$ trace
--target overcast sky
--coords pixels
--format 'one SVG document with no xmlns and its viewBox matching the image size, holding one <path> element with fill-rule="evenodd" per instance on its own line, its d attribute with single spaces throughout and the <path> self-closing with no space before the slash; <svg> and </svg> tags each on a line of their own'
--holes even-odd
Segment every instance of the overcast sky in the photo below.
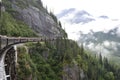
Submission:
<svg viewBox="0 0 120 80">
<path fill-rule="evenodd" d="M 58 19 L 62 22 L 62 24 L 65 28 L 69 36 L 69 38 L 74 39 L 76 40 L 78 37 L 79 31 L 81 31 L 85 33 L 89 32 L 89 30 L 93 29 L 93 31 L 105 31 L 115 28 L 117 25 L 119 28 L 120 24 L 120 9 L 119 11 L 120 5 L 120 1 L 118 0 L 42 0 L 44 4 L 45 7 L 47 4 L 48 9 L 54 12 L 54 14 L 58 15 L 58 14 L 62 13 L 63 10 L 68 10 L 72 8 L 73 8 L 76 10 L 72 12 L 74 13 L 72 13 L 68 14 Z M 88 17 L 94 19 L 95 19 L 95 20 L 85 24 L 78 23 L 76 24 L 71 24 L 69 21 L 69 19 L 73 19 L 76 13 L 81 12 L 79 11 L 83 10 L 89 13 L 91 16 Z M 107 16 L 108 18 L 109 19 L 99 18 L 101 16 Z"/>
</svg>

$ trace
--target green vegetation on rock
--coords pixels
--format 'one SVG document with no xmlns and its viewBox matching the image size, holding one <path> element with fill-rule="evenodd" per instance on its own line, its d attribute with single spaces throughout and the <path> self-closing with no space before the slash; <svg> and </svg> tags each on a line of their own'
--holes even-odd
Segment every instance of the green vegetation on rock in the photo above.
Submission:
<svg viewBox="0 0 120 80">
<path fill-rule="evenodd" d="M 89 52 L 86 51 L 85 52 L 83 47 L 79 48 L 79 47 L 76 42 L 69 40 L 59 40 L 59 39 L 57 40 L 52 42 L 48 41 L 40 43 L 30 43 L 26 45 L 28 49 L 29 54 L 28 52 L 27 54 L 25 50 L 21 50 L 24 52 L 22 52 L 18 50 L 19 54 L 18 59 L 19 57 L 18 62 L 19 66 L 21 66 L 22 64 L 23 67 L 19 67 L 18 70 L 22 70 L 16 74 L 20 75 L 18 76 L 20 77 L 24 77 L 24 75 L 28 75 L 28 76 L 32 75 L 32 80 L 36 80 L 34 79 L 41 80 L 63 80 L 63 78 L 67 78 L 69 80 L 70 77 L 72 79 L 70 80 L 74 80 L 74 77 L 76 77 L 80 78 L 77 80 L 82 80 L 80 79 L 87 80 L 119 80 L 120 78 L 120 70 L 119 66 L 114 65 L 110 63 L 107 59 L 108 58 L 102 58 L 102 56 L 91 56 Z M 77 72 L 74 72 L 73 71 L 76 66 Z M 83 77 L 78 74 L 81 74 L 83 72 L 84 77 Z M 24 69 L 22 68 L 24 68 L 28 71 L 23 72 Z M 26 69 L 26 65 L 30 67 Z M 32 63 L 34 67 L 30 66 Z M 77 73 L 77 75 L 75 76 L 72 75 L 76 74 Z M 23 80 L 28 80 L 24 78 Z M 21 59 L 21 55 L 23 56 Z M 19 62 L 22 61 L 24 61 L 23 62 Z M 20 80 L 22 79 L 17 79 Z M 24 62 L 24 64 L 22 63 Z"/>
<path fill-rule="evenodd" d="M 0 19 L 0 24 L 1 22 L 0 29 L 0 34 L 3 35 L 11 36 L 15 36 L 19 37 L 17 36 L 26 37 L 31 37 L 29 36 L 34 37 L 38 35 L 34 34 L 36 33 L 32 31 L 26 24 L 21 21 L 15 20 L 12 15 L 7 12 L 2 12 L 2 19 Z"/>
</svg>

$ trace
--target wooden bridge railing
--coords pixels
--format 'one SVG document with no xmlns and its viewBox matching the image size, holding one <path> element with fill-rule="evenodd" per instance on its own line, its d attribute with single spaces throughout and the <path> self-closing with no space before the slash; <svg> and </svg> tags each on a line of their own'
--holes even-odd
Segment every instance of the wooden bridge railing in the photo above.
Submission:
<svg viewBox="0 0 120 80">
<path fill-rule="evenodd" d="M 20 44 L 21 43 L 32 42 L 36 42 L 49 41 L 53 41 L 57 39 L 58 38 L 47 38 L 39 37 L 41 38 L 36 38 L 32 37 L 34 38 L 22 37 L 13 37 L 1 36 L 0 34 L 0 53 L 1 55 L 1 51 L 5 48 L 11 45 Z"/>
</svg>

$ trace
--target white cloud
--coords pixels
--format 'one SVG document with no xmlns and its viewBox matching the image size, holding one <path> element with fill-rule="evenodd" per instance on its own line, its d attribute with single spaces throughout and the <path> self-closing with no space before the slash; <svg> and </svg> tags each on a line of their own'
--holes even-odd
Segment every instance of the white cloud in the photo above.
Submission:
<svg viewBox="0 0 120 80">
<path fill-rule="evenodd" d="M 107 47 L 111 46 L 110 45 L 109 41 L 104 41 L 103 44 Z"/>
<path fill-rule="evenodd" d="M 116 51 L 118 51 L 117 45 L 119 45 L 119 43 L 113 41 L 109 42 L 111 41 L 105 41 L 101 44 L 97 44 L 97 45 L 93 43 L 90 43 L 84 46 L 91 50 L 96 52 L 97 54 L 102 53 L 103 53 L 102 56 L 110 57 L 108 56 L 110 55 Z"/>
<path fill-rule="evenodd" d="M 100 31 L 108 32 L 111 28 L 112 29 L 116 27 L 116 25 L 120 24 L 120 21 L 113 21 L 109 19 L 96 19 L 96 21 L 93 21 L 89 23 L 82 25 L 81 23 L 79 24 L 71 24 L 67 23 L 65 18 L 60 20 L 66 25 L 64 25 L 68 34 L 69 34 L 69 38 L 71 39 L 75 39 L 75 40 L 79 38 L 79 31 L 81 31 L 85 33 L 91 32 L 89 31 L 92 30 L 95 32 Z M 118 31 L 117 33 L 119 34 L 120 32 Z"/>
</svg>

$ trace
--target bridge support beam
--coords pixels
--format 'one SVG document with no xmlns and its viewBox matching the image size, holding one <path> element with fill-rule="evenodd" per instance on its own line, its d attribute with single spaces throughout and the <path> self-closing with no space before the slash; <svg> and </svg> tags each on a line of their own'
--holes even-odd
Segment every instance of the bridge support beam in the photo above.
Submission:
<svg viewBox="0 0 120 80">
<path fill-rule="evenodd" d="M 16 77 L 16 72 L 15 59 L 15 51 L 13 46 L 11 49 L 9 49 L 5 57 L 5 64 L 7 64 L 5 67 L 5 69 L 6 75 L 10 75 L 10 77 L 7 77 L 7 80 L 17 80 Z"/>
<path fill-rule="evenodd" d="M 1 36 L 0 37 L 0 51 L 1 49 L 2 43 Z"/>
<path fill-rule="evenodd" d="M 6 40 L 6 46 L 8 46 L 9 42 L 8 41 L 8 37 Z"/>
</svg>

